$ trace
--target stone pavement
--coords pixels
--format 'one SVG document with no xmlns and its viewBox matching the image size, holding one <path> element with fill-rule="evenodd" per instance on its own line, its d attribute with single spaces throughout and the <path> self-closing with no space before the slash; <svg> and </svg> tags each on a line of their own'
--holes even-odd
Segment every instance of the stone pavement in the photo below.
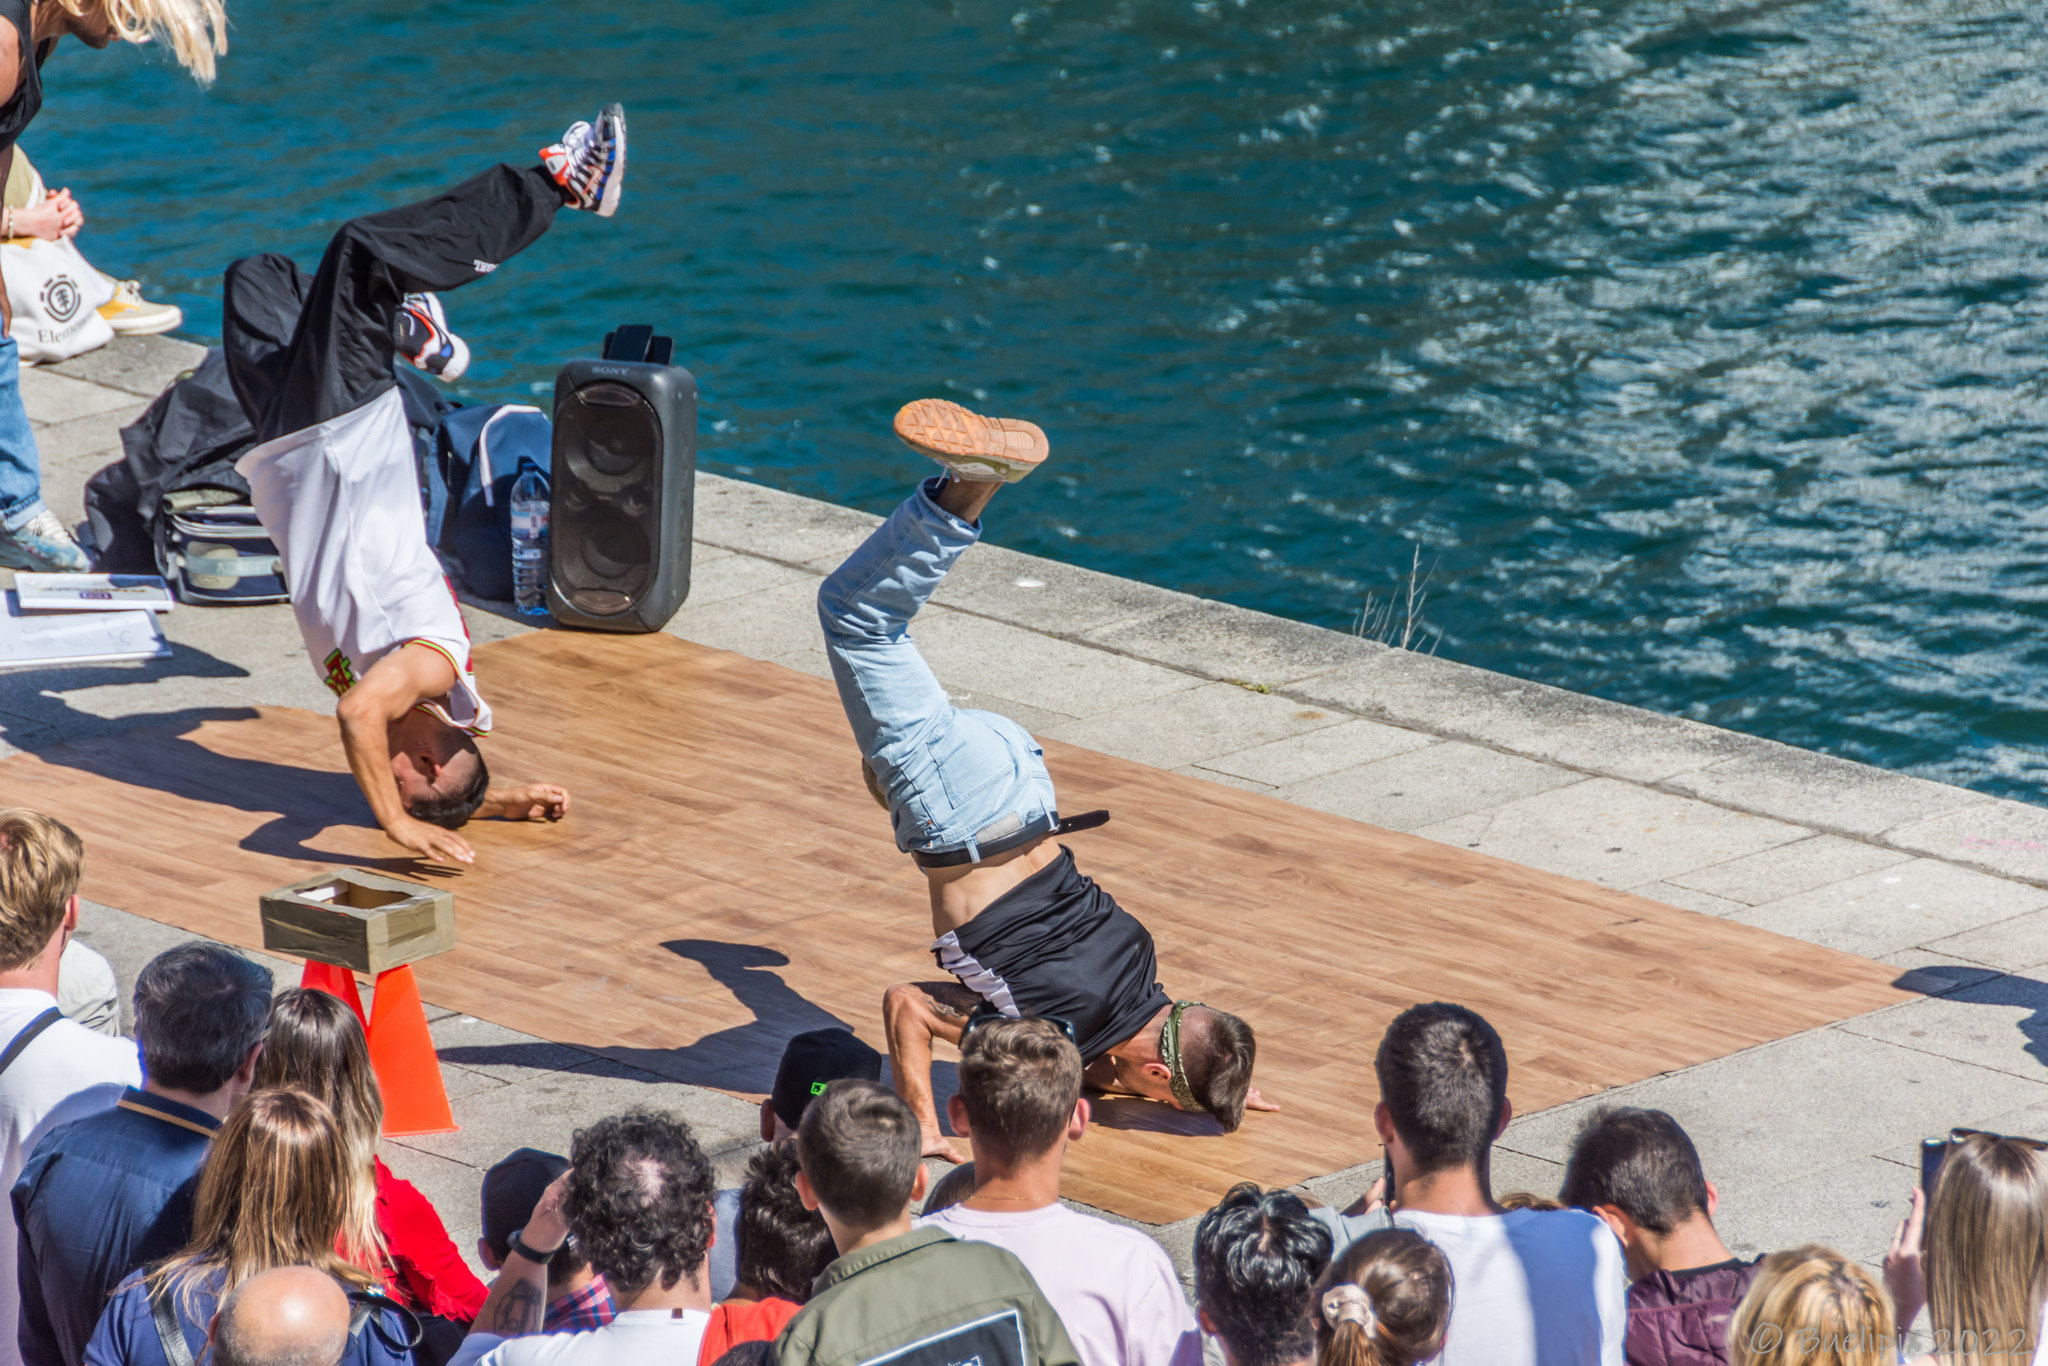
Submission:
<svg viewBox="0 0 2048 1366">
<path fill-rule="evenodd" d="M 1874 1262 L 1917 1175 L 1917 1140 L 1955 1125 L 2048 1134 L 2048 810 L 1813 754 L 987 545 L 967 557 L 918 624 L 918 642 L 960 701 L 1008 714 L 1036 732 L 1870 956 L 1895 965 L 1924 998 L 1514 1121 L 1496 1156 L 1495 1188 L 1555 1192 L 1576 1123 L 1597 1103 L 1648 1104 L 1671 1111 L 1694 1137 L 1721 1195 L 1720 1224 L 1732 1247 L 1749 1252 L 1817 1239 Z M 473 1236 L 478 1169 L 521 1142 L 562 1148 L 573 1125 L 632 1102 L 669 1106 L 688 1116 L 729 1173 L 743 1164 L 756 1123 L 753 1106 L 459 1016 L 435 1021 L 462 1133 L 390 1144 L 394 1166 L 429 1190 L 461 1242 Z M 174 611 L 165 622 L 177 656 L 155 664 L 0 676 L 0 756 L 191 708 L 274 703 L 331 712 L 332 701 L 305 664 L 287 608 Z M 876 524 L 873 515 L 700 474 L 692 594 L 669 631 L 822 676 L 826 671 L 812 601 L 819 579 Z M 84 477 L 119 454 L 118 431 L 197 350 L 162 339 L 128 342 L 23 379 L 54 506 L 75 521 Z M 181 936 L 134 908 L 92 908 L 85 931 L 129 978 L 149 953 Z M 1368 1166 L 1306 1183 L 1315 1196 L 1344 1202 L 1373 1178 Z M 472 605 L 469 624 L 480 641 L 530 628 Z M 1193 1220 L 1155 1230 L 1185 1266 Z"/>
</svg>

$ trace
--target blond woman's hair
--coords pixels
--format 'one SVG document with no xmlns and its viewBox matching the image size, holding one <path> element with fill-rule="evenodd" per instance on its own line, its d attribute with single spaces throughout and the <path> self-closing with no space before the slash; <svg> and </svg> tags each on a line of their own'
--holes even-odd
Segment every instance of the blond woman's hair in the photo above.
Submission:
<svg viewBox="0 0 2048 1366">
<path fill-rule="evenodd" d="M 0 808 L 0 971 L 13 971 L 34 962 L 52 942 L 63 921 L 68 904 L 81 882 L 84 844 L 71 829 L 59 821 L 27 808 Z"/>
<path fill-rule="evenodd" d="M 136 45 L 160 40 L 170 47 L 179 63 L 201 84 L 211 84 L 216 75 L 216 57 L 227 53 L 227 18 L 222 0 L 53 0 L 63 11 L 81 18 L 93 12 L 103 16 L 114 36 Z"/>
<path fill-rule="evenodd" d="M 217 1133 L 200 1173 L 194 1199 L 192 1238 L 183 1250 L 149 1272 L 152 1284 L 165 1284 L 178 1295 L 183 1312 L 196 1315 L 199 1293 L 210 1292 L 221 1299 L 255 1274 L 277 1267 L 301 1265 L 330 1273 L 347 1285 L 369 1289 L 378 1282 L 372 1274 L 337 1250 L 348 1214 L 353 1180 L 351 1156 L 332 1111 L 317 1099 L 291 1088 L 255 1089 L 235 1107 Z"/>
<path fill-rule="evenodd" d="M 1768 1255 L 1729 1324 L 1727 1344 L 1731 1366 L 1894 1366 L 1899 1359 L 1893 1309 L 1888 1293 L 1859 1265 L 1831 1249 L 1812 1244 Z"/>
<path fill-rule="evenodd" d="M 369 1058 L 364 1032 L 352 1008 L 327 992 L 290 987 L 275 996 L 255 1078 L 257 1087 L 293 1087 L 317 1098 L 330 1109 L 349 1154 L 352 1183 L 343 1242 L 353 1258 L 368 1270 L 381 1270 L 387 1259 L 387 1251 L 375 1219 L 375 1162 L 383 1115 L 381 1093 Z"/>
<path fill-rule="evenodd" d="M 1928 1209 L 1922 1247 L 1935 1356 L 1947 1366 L 2009 1365 L 2013 1360 L 2030 1361 L 2035 1355 L 2044 1302 L 2048 1302 L 2048 1159 L 2026 1141 L 1974 1133 L 1954 1143 L 1944 1161 Z"/>
</svg>

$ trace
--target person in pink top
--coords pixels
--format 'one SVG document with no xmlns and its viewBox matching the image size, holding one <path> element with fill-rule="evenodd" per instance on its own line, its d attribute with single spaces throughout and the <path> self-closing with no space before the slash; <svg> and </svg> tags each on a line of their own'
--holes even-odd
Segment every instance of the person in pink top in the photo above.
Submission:
<svg viewBox="0 0 2048 1366">
<path fill-rule="evenodd" d="M 1064 1324 L 1084 1366 L 1201 1366 L 1201 1335 L 1170 1260 L 1158 1243 L 1139 1231 L 1070 1209 L 1059 1202 L 1060 1174 L 1066 1147 L 1084 1134 L 1090 1109 L 1082 1094 L 1082 1057 L 1063 1023 L 1043 1018 L 1012 1019 L 988 1014 L 973 1021 L 960 1041 L 959 1091 L 948 1103 L 953 1130 L 967 1137 L 974 1153 L 975 1192 L 963 1201 L 919 1221 L 961 1238 L 996 1244 L 1021 1259 Z"/>
</svg>

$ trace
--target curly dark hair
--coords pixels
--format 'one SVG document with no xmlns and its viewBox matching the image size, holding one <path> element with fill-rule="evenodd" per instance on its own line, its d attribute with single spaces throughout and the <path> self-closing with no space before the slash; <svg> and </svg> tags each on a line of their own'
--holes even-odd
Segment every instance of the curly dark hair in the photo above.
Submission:
<svg viewBox="0 0 2048 1366">
<path fill-rule="evenodd" d="M 793 1136 L 757 1152 L 750 1161 L 735 1233 L 738 1282 L 768 1296 L 776 1296 L 802 1304 L 809 1300 L 814 1282 L 838 1255 L 830 1232 L 820 1212 L 805 1209 L 794 1182 L 800 1166 Z"/>
<path fill-rule="evenodd" d="M 1310 1358 L 1315 1350 L 1315 1284 L 1330 1262 L 1334 1250 L 1331 1232 L 1315 1220 L 1297 1196 L 1282 1190 L 1263 1191 L 1254 1184 L 1240 1183 L 1199 1220 L 1194 1251 L 1196 1299 L 1215 1325 L 1214 1331 L 1238 1366 L 1277 1366 Z"/>
<path fill-rule="evenodd" d="M 574 1134 L 570 1155 L 571 1171 L 565 1199 L 565 1215 L 578 1248 L 621 1300 L 638 1295 L 658 1279 L 664 1291 L 703 1271 L 712 1234 L 713 1173 L 710 1165 L 686 1124 L 668 1114 L 638 1109 L 600 1121 Z"/>
</svg>

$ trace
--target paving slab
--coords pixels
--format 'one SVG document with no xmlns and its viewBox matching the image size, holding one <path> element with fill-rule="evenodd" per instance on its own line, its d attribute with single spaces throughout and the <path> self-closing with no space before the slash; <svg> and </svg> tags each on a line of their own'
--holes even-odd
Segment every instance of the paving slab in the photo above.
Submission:
<svg viewBox="0 0 2048 1366">
<path fill-rule="evenodd" d="M 1193 596 L 1018 552 L 984 541 L 957 562 L 932 602 L 1067 639 L 1140 616 L 1153 615 L 1201 602 Z"/>
<path fill-rule="evenodd" d="M 24 366 L 20 372 L 20 390 L 24 403 L 33 413 L 33 424 L 38 428 L 133 405 L 136 397 L 120 390 L 37 368 Z"/>
<path fill-rule="evenodd" d="M 1828 830 L 1867 837 L 1987 800 L 1981 794 L 1759 739 L 1742 754 L 1712 766 L 1669 778 L 1669 787 L 1694 796 Z"/>
<path fill-rule="evenodd" d="M 536 1074 L 572 1070 L 599 1060 L 596 1055 L 575 1047 L 529 1036 L 494 1023 L 464 1014 L 451 1014 L 430 1025 L 430 1034 L 438 1054 L 447 1062 L 507 1084 L 520 1084 L 532 1079 Z"/>
<path fill-rule="evenodd" d="M 1477 812 L 1460 819 L 1418 829 L 1424 836 L 1610 886 L 1625 887 L 1672 878 L 1682 872 L 1796 841 L 1809 834 L 1802 828 L 1606 778 L 1595 778 Z"/>
<path fill-rule="evenodd" d="M 1011 719 L 1035 736 L 1055 736 L 1060 727 L 1077 723 L 1079 718 L 1004 697 L 990 692 L 949 692 L 951 699 L 957 706 L 993 712 Z M 822 676 L 830 677 L 829 661 L 821 650 L 816 653 Z"/>
<path fill-rule="evenodd" d="M 1671 882 L 1728 901 L 1752 906 L 1782 899 L 1820 887 L 1908 861 L 1910 855 L 1894 849 L 1831 835 L 1822 835 L 1672 876 Z"/>
<path fill-rule="evenodd" d="M 1929 996 L 1945 995 L 2004 975 L 2000 970 L 1922 948 L 1911 948 L 1884 955 L 1878 960 L 1899 968 L 1902 975 L 1893 983 L 1904 990 L 1914 991 Z"/>
<path fill-rule="evenodd" d="M 173 336 L 118 337 L 112 344 L 61 363 L 39 368 L 45 373 L 101 385 L 148 400 L 156 396 L 178 376 L 196 367 L 205 356 L 206 348 Z"/>
<path fill-rule="evenodd" d="M 687 1122 L 707 1154 L 758 1141 L 759 1107 L 716 1091 L 667 1081 L 652 1073 L 601 1059 L 573 1070 L 534 1072 L 524 1080 L 454 1099 L 451 1105 L 462 1131 L 454 1134 L 417 1136 L 404 1140 L 409 1148 L 484 1169 L 521 1144 L 566 1154 L 575 1130 L 599 1118 L 637 1107 L 667 1111 Z"/>
<path fill-rule="evenodd" d="M 1339 667 L 1390 652 L 1387 645 L 1218 602 L 1198 600 L 1191 604 L 1083 633 L 1088 643 L 1143 659 L 1156 661 L 1210 678 L 1279 687 L 1295 684 Z"/>
<path fill-rule="evenodd" d="M 1905 1004 L 1845 1022 L 1839 1031 L 1964 1063 L 2037 1082 L 2048 1083 L 2048 983 L 2023 975 L 2003 975 L 1966 986 L 1946 995 Z M 1936 1117 L 1942 1125 L 1974 1123 L 1977 1117 L 1951 1118 Z"/>
<path fill-rule="evenodd" d="M 120 458 L 122 449 L 120 430 L 140 416 L 146 405 L 131 400 L 119 406 L 38 427 L 35 436 L 39 456 L 45 464 L 45 478 L 52 485 L 58 481 L 49 478 L 49 466 L 86 462 L 82 472 L 89 474 L 101 465 Z"/>
<path fill-rule="evenodd" d="M 737 480 L 700 472 L 697 477 L 692 527 L 696 541 L 792 565 L 828 559 L 828 570 L 856 548 L 882 519 L 874 515 Z"/>
<path fill-rule="evenodd" d="M 749 555 L 726 554 L 692 565 L 688 605 L 704 607 L 785 584 L 802 583 L 815 595 L 820 579 L 808 570 Z"/>
<path fill-rule="evenodd" d="M 1896 1226 L 1908 1211 L 1911 1191 L 1918 1171 L 1874 1156 L 1861 1156 L 1786 1180 L 1768 1182 L 1768 1167 L 1737 1175 L 1712 1176 L 1720 1197 L 1714 1223 L 1732 1252 L 1745 1258 L 1818 1240 L 1874 1270 L 1880 1265 Z"/>
<path fill-rule="evenodd" d="M 1735 918 L 1776 932 L 1875 957 L 2001 922 L 2048 904 L 2048 891 L 1929 859 L 1915 859 L 1742 911 Z"/>
<path fill-rule="evenodd" d="M 951 692 L 986 692 L 1052 708 L 1084 718 L 1131 704 L 1193 689 L 1203 681 L 1182 672 L 1046 636 L 993 620 L 927 608 L 911 631 L 932 669 Z"/>
<path fill-rule="evenodd" d="M 1745 909 L 1744 904 L 1674 883 L 1661 881 L 1648 883 L 1628 889 L 1634 894 L 1669 905 L 1703 914 L 1719 917 L 1731 916 Z"/>
<path fill-rule="evenodd" d="M 1298 783 L 1441 742 L 1434 735 L 1350 717 L 1312 732 L 1240 749 L 1201 761 L 1200 767 L 1218 774 L 1251 780 L 1269 788 Z"/>
<path fill-rule="evenodd" d="M 2048 1069 L 2037 1080 L 1834 1027 L 1802 1034 L 1524 1118 L 1512 1123 L 1500 1146 L 1555 1162 L 1566 1162 L 1577 1130 L 1594 1109 L 1604 1105 L 1644 1106 L 1669 1112 L 1695 1141 L 1708 1177 L 1718 1184 L 1746 1173 L 1769 1173 L 1784 1182 L 1825 1171 L 1857 1156 L 1878 1153 L 1945 1129 L 2048 1100 Z M 1914 1002 L 1863 1018 L 1869 1021 L 1943 1005 L 1945 1001 Z M 1826 1225 L 1814 1227 L 1811 1236 L 1829 1236 Z"/>
<path fill-rule="evenodd" d="M 2048 809 L 2003 799 L 1976 802 L 1944 814 L 1888 831 L 1886 842 L 1936 858 L 2026 881 L 2048 884 Z"/>
<path fill-rule="evenodd" d="M 1277 792 L 1283 799 L 1396 830 L 1417 830 L 1469 812 L 1488 810 L 1533 793 L 1546 792 L 1585 780 L 1581 773 L 1452 741 L 1404 752 L 1325 776 L 1283 786 Z"/>
<path fill-rule="evenodd" d="M 1232 749 L 1322 730 L 1340 723 L 1341 715 L 1279 696 L 1258 694 L 1227 683 L 1208 683 L 1168 694 L 1164 699 L 1140 702 L 1039 728 L 1037 734 L 1162 768 L 1173 768 L 1209 760 Z"/>
<path fill-rule="evenodd" d="M 664 628 L 667 633 L 702 644 L 764 659 L 791 653 L 793 647 L 822 639 L 816 608 L 817 579 L 802 579 L 704 604 L 688 600 Z M 919 627 L 944 615 L 943 609 L 929 608 L 919 617 Z"/>
<path fill-rule="evenodd" d="M 1927 943 L 1926 950 L 2007 972 L 2022 972 L 2048 964 L 2048 910 L 2032 912 Z"/>
<path fill-rule="evenodd" d="M 1296 695 L 1388 723 L 1472 741 L 1524 756 L 1636 782 L 1655 782 L 1726 759 L 1750 743 L 1749 737 L 1409 651 L 1389 649 L 1371 659 L 1328 672 L 1290 688 Z"/>
</svg>

